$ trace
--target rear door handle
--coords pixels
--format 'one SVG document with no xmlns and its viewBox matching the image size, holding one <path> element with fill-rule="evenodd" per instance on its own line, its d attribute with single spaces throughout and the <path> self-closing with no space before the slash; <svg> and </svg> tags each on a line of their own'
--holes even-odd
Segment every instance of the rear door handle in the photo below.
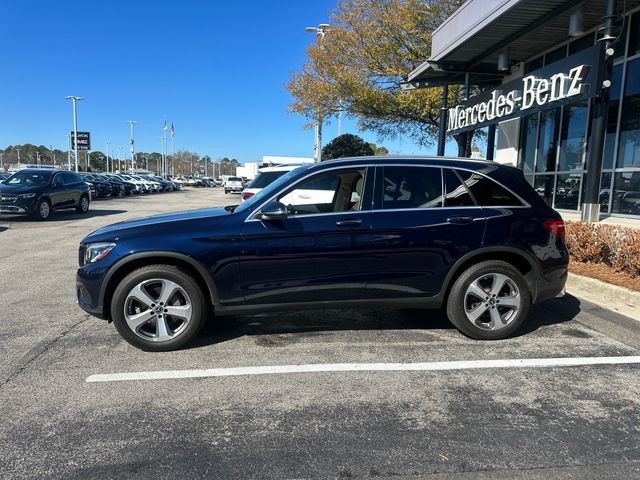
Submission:
<svg viewBox="0 0 640 480">
<path fill-rule="evenodd" d="M 357 226 L 361 225 L 363 220 L 359 219 L 353 219 L 351 220 L 342 220 L 336 221 L 336 226 L 340 227 Z"/>
<path fill-rule="evenodd" d="M 455 217 L 451 217 L 447 218 L 447 222 L 453 224 L 468 224 L 473 222 L 474 218 L 470 216 L 453 216 Z"/>
</svg>

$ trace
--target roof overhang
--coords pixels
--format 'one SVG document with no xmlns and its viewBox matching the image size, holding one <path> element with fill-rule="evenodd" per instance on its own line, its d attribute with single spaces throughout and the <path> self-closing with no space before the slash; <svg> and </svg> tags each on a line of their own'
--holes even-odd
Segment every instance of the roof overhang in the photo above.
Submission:
<svg viewBox="0 0 640 480">
<path fill-rule="evenodd" d="M 584 30 L 588 31 L 597 27 L 605 13 L 606 0 L 468 0 L 458 10 L 433 32 L 431 57 L 416 68 L 408 76 L 408 82 L 461 83 L 461 72 L 469 72 L 471 83 L 497 80 L 507 72 L 496 72 L 497 55 L 508 46 L 511 62 L 525 61 L 570 39 L 568 32 L 569 17 L 572 11 L 580 5 L 584 7 Z M 640 5 L 640 0 L 618 1 L 618 14 Z M 493 78 L 488 74 L 493 71 Z"/>
</svg>

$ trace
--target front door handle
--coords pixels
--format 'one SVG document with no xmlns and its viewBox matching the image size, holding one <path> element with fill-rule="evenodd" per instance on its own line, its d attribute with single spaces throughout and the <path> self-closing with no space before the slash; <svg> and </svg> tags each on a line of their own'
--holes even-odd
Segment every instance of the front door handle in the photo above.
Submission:
<svg viewBox="0 0 640 480">
<path fill-rule="evenodd" d="M 453 224 L 468 224 L 473 222 L 474 218 L 470 216 L 453 216 L 455 217 L 450 217 L 446 219 L 447 222 Z"/>
<path fill-rule="evenodd" d="M 336 226 L 341 227 L 358 226 L 362 224 L 362 220 L 360 219 L 353 219 L 351 220 L 342 220 L 336 221 Z"/>
</svg>

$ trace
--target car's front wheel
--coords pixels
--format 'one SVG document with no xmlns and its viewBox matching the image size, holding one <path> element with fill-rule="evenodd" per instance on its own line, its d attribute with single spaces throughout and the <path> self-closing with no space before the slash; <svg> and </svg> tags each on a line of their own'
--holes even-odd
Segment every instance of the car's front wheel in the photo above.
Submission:
<svg viewBox="0 0 640 480">
<path fill-rule="evenodd" d="M 87 195 L 82 195 L 79 202 L 78 206 L 76 208 L 76 212 L 80 214 L 84 214 L 88 212 L 89 208 L 89 199 Z"/>
<path fill-rule="evenodd" d="M 126 276 L 115 289 L 111 304 L 111 315 L 117 330 L 127 342 L 145 351 L 167 351 L 179 349 L 187 344 L 198 334 L 205 322 L 207 313 L 205 298 L 202 291 L 195 280 L 187 273 L 174 266 L 166 265 L 151 265 L 137 269 Z"/>
<path fill-rule="evenodd" d="M 527 316 L 531 302 L 531 297 L 527 283 L 520 271 L 506 262 L 495 260 L 489 260 L 471 266 L 458 277 L 451 290 L 446 305 L 447 315 L 452 324 L 463 333 L 474 339 L 496 340 L 508 337 L 519 328 Z"/>
<path fill-rule="evenodd" d="M 45 198 L 38 199 L 34 213 L 35 217 L 41 220 L 46 220 L 50 217 L 51 211 L 51 204 L 49 200 Z"/>
</svg>

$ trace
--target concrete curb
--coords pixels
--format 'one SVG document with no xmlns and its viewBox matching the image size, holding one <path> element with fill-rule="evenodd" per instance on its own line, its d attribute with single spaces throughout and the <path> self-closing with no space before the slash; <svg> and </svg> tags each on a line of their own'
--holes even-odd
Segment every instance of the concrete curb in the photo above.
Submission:
<svg viewBox="0 0 640 480">
<path fill-rule="evenodd" d="M 583 276 L 569 273 L 566 288 L 567 292 L 574 296 L 619 313 L 633 319 L 640 321 L 640 292 L 636 292 L 628 289 Z"/>
</svg>

